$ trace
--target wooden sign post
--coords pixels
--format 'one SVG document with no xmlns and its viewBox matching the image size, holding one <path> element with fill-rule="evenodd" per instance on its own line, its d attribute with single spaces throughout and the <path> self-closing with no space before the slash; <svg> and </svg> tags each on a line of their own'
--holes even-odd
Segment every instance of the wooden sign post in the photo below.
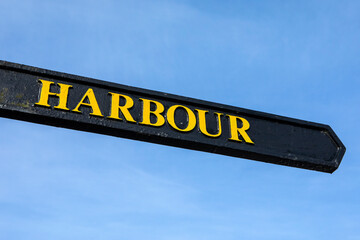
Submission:
<svg viewBox="0 0 360 240">
<path fill-rule="evenodd" d="M 0 116 L 20 120 L 60 127 L 126 138 L 208 152 L 307 169 L 331 173 L 337 169 L 345 152 L 344 146 L 329 126 L 220 104 L 148 90 L 42 69 L 8 62 L 0 61 Z"/>
</svg>

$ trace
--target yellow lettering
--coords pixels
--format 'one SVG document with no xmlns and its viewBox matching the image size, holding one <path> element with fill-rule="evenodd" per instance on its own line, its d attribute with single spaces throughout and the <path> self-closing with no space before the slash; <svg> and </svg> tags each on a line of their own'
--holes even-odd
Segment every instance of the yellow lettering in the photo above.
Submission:
<svg viewBox="0 0 360 240">
<path fill-rule="evenodd" d="M 165 118 L 160 114 L 164 112 L 164 106 L 159 102 L 152 100 L 140 98 L 143 102 L 143 117 L 142 122 L 139 123 L 141 124 L 155 126 L 159 127 L 160 126 L 164 125 L 165 121 Z M 150 121 L 151 114 L 155 116 L 156 116 L 157 119 L 155 123 L 151 123 L 151 119 Z M 152 103 L 156 105 L 156 109 L 153 111 L 152 112 L 150 108 Z"/>
<path fill-rule="evenodd" d="M 170 107 L 167 112 L 167 120 L 170 125 L 171 126 L 175 129 L 179 131 L 186 132 L 190 131 L 194 129 L 196 125 L 196 119 L 195 115 L 192 110 L 184 106 L 180 105 L 174 105 Z M 186 110 L 188 117 L 188 124 L 186 128 L 185 129 L 181 129 L 176 125 L 174 117 L 175 114 L 175 110 L 180 107 Z"/>
<path fill-rule="evenodd" d="M 111 113 L 109 117 L 107 118 L 113 119 L 122 120 L 119 116 L 119 110 L 121 111 L 127 122 L 136 122 L 131 115 L 129 111 L 129 109 L 133 107 L 134 103 L 133 99 L 128 96 L 120 94 L 110 92 L 108 93 L 112 95 L 111 109 Z M 120 101 L 120 97 L 124 98 L 125 99 L 125 103 L 124 106 L 119 106 Z"/>
<path fill-rule="evenodd" d="M 217 115 L 218 121 L 218 133 L 216 134 L 212 134 L 208 133 L 206 126 L 206 113 L 208 113 L 208 111 L 204 110 L 194 109 L 198 112 L 199 122 L 199 127 L 201 132 L 205 135 L 210 137 L 214 137 L 214 138 L 218 137 L 222 134 L 221 119 L 222 113 L 214 113 Z"/>
<path fill-rule="evenodd" d="M 80 106 L 84 105 L 85 106 L 91 107 L 92 111 L 93 112 L 89 114 L 91 115 L 103 117 L 103 116 L 101 112 L 96 99 L 94 93 L 93 89 L 89 88 L 79 103 L 73 111 L 72 109 L 72 111 L 81 113 L 80 109 L 79 111 Z M 89 103 L 84 102 L 84 101 L 87 97 L 89 102 Z"/>
<path fill-rule="evenodd" d="M 243 141 L 239 139 L 239 133 L 245 141 L 247 143 L 254 144 L 254 143 L 250 138 L 246 132 L 250 127 L 250 126 L 249 122 L 245 119 L 237 116 L 227 115 L 229 117 L 230 125 L 230 131 L 231 137 L 228 139 L 230 140 L 242 142 L 240 141 Z M 236 120 L 240 120 L 242 123 L 242 127 L 240 128 L 239 129 L 237 123 L 238 121 Z"/>
<path fill-rule="evenodd" d="M 42 87 L 41 89 L 39 102 L 35 103 L 37 105 L 47 107 L 51 107 L 48 103 L 49 96 L 57 96 L 59 99 L 59 104 L 53 108 L 64 110 L 69 110 L 66 105 L 67 105 L 67 101 L 69 89 L 73 87 L 70 85 L 60 83 L 56 84 L 60 87 L 60 93 L 54 93 L 50 92 L 50 86 L 55 83 L 53 82 L 40 79 L 38 80 L 42 83 Z"/>
</svg>

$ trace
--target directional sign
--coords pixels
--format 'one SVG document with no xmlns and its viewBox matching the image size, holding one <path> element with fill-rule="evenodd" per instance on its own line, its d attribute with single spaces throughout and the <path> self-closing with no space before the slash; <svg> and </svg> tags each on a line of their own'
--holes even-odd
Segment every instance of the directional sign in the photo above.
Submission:
<svg viewBox="0 0 360 240">
<path fill-rule="evenodd" d="M 344 146 L 329 126 L 215 103 L 148 90 L 32 67 L 8 62 L 0 61 L 0 116 L 20 120 L 60 127 L 108 135 L 214 153 L 301 168 L 331 173 L 337 169 L 345 152 Z"/>
</svg>

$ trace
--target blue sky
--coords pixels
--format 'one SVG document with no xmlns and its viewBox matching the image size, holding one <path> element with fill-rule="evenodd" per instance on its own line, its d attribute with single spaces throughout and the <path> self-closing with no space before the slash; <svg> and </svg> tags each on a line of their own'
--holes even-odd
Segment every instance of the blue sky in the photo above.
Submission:
<svg viewBox="0 0 360 240">
<path fill-rule="evenodd" d="M 161 1 L 23 1 L 0 1 L 0 59 L 84 76 L 291 117 L 330 125 L 348 149 L 339 169 L 333 175 L 200 152 L 5 119 L 0 119 L 0 239 L 172 239 L 200 240 L 223 239 L 360 239 L 360 145 L 358 124 L 360 120 L 360 80 L 360 1 L 188 1 L 165 0 Z"/>
</svg>

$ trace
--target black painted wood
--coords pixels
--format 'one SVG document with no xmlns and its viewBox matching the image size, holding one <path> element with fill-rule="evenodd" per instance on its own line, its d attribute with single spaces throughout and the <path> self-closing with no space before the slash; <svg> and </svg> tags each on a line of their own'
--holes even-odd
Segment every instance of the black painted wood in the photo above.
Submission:
<svg viewBox="0 0 360 240">
<path fill-rule="evenodd" d="M 9 62 L 0 61 L 0 116 L 13 119 L 102 134 L 197 150 L 266 162 L 331 173 L 337 169 L 345 152 L 345 147 L 330 127 L 326 125 L 279 116 L 241 108 L 158 92 L 72 75 Z M 165 112 L 170 106 L 179 104 L 188 107 L 196 113 L 195 109 L 208 110 L 207 127 L 209 131 L 215 133 L 217 129 L 217 123 L 213 113 L 217 112 L 225 114 L 221 119 L 223 129 L 221 137 L 212 138 L 200 133 L 198 125 L 191 131 L 186 133 L 177 131 L 166 122 L 162 127 L 156 127 L 139 124 L 142 119 L 142 106 L 139 97 L 154 100 L 162 103 L 165 107 Z M 58 102 L 58 97 L 49 97 L 50 108 L 35 105 L 39 100 L 39 94 L 42 86 L 38 79 L 42 79 L 58 83 L 68 84 L 74 87 L 69 90 L 68 101 L 68 108 L 74 109 L 88 88 L 92 88 L 104 117 L 90 116 L 90 108 L 82 107 L 82 113 L 59 110 L 53 108 Z M 134 101 L 135 106 L 129 110 L 137 123 L 109 119 L 111 99 L 109 92 L 120 93 L 131 97 Z M 250 129 L 246 131 L 255 144 L 229 141 L 229 119 L 224 116 L 228 114 L 243 117 L 249 121 Z M 174 115 L 179 126 L 186 126 L 186 116 L 180 112 Z M 54 85 L 51 89 L 52 92 L 59 92 L 59 87 Z"/>
</svg>

